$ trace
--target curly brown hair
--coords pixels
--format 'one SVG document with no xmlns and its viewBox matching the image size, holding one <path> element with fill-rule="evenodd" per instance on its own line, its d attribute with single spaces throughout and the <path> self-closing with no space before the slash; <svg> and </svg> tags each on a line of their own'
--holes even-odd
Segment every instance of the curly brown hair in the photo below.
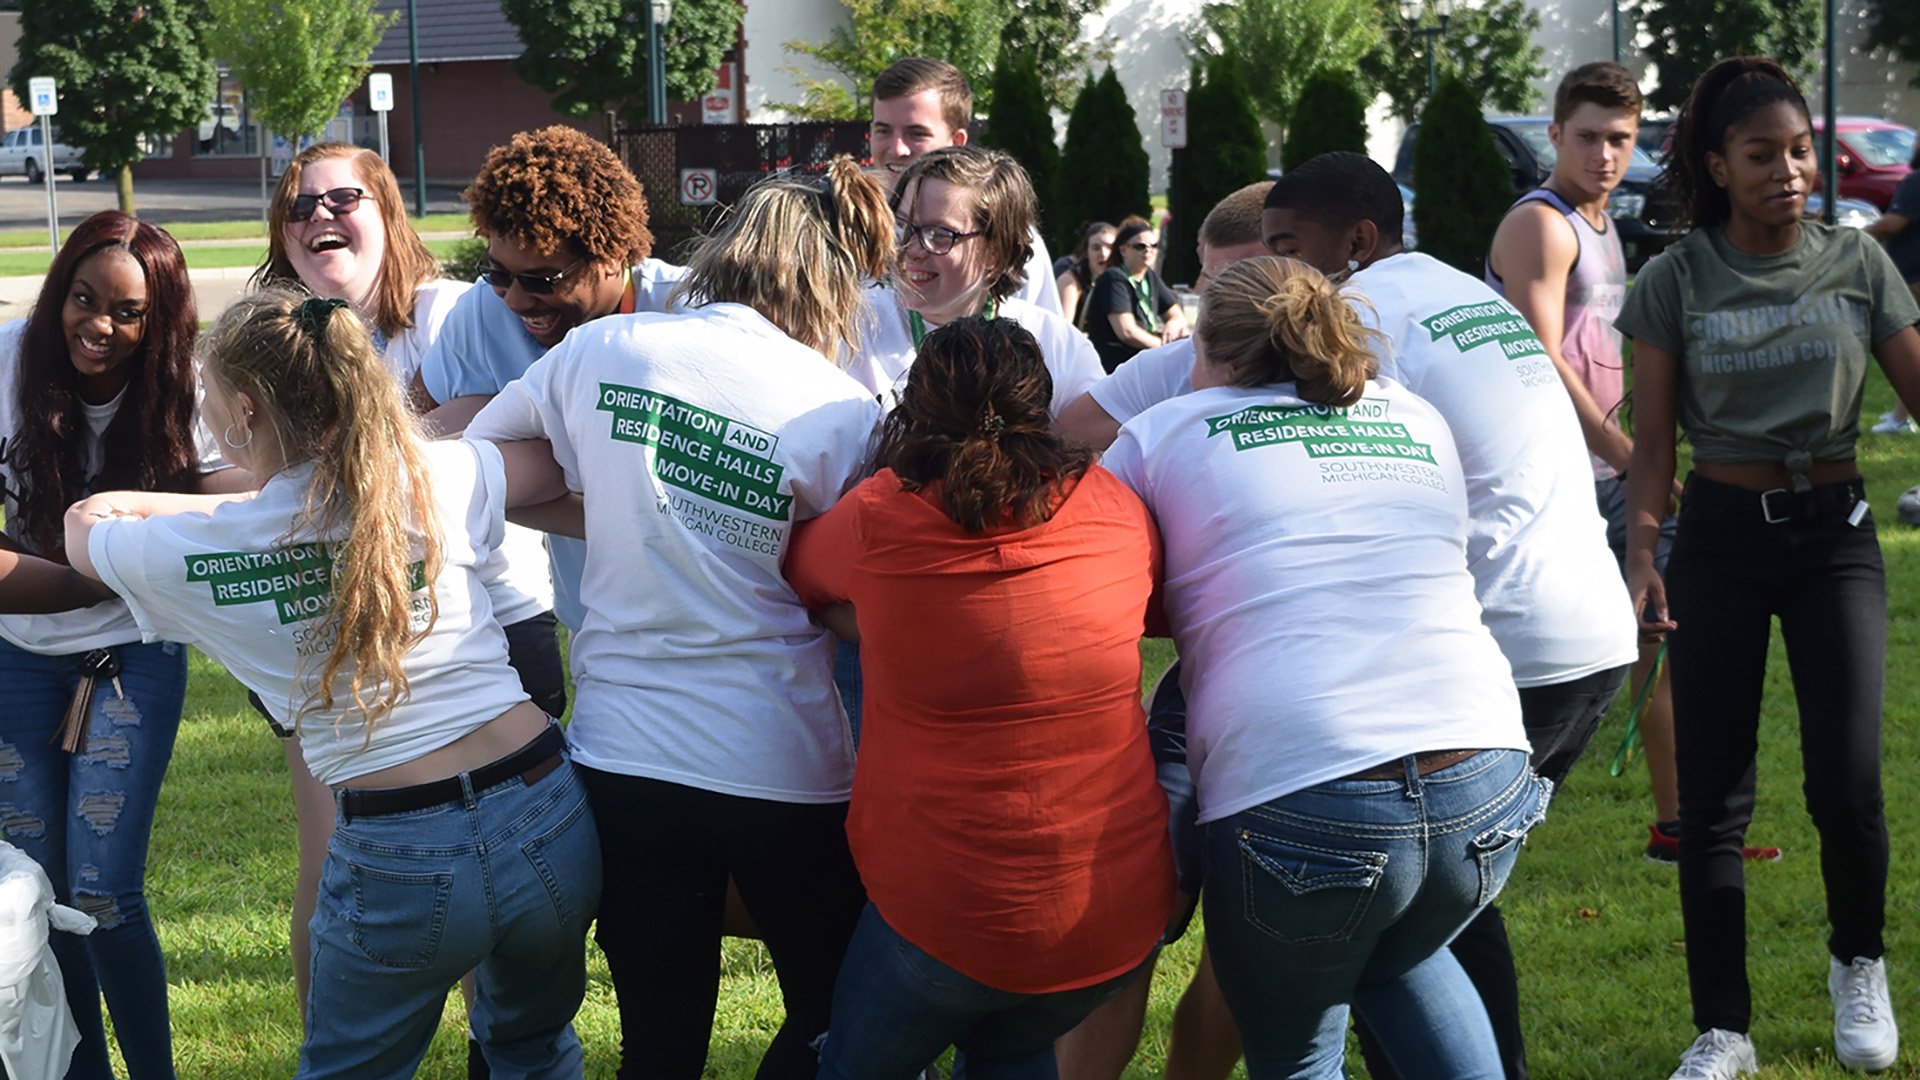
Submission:
<svg viewBox="0 0 1920 1080">
<path fill-rule="evenodd" d="M 536 131 L 515 133 L 506 144 L 492 149 L 476 178 L 463 194 L 474 228 L 483 238 L 502 237 L 532 253 L 546 254 L 563 251 L 602 264 L 630 266 L 650 256 L 654 239 L 647 225 L 648 208 L 642 185 L 609 146 L 578 130 L 556 124 Z"/>
</svg>

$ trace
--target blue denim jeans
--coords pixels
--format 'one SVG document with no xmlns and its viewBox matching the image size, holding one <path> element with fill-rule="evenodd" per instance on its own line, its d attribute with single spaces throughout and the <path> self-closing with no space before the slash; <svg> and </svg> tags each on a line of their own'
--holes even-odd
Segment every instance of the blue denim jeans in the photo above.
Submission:
<svg viewBox="0 0 1920 1080">
<path fill-rule="evenodd" d="M 1203 894 L 1210 951 L 1221 990 L 1242 1034 L 1249 1078 L 1336 1078 L 1342 1075 L 1349 1005 L 1365 1015 L 1402 1078 L 1497 1079 L 1502 1073 L 1496 1041 L 1480 998 L 1445 944 L 1506 884 L 1525 834 L 1543 818 L 1553 785 L 1532 775 L 1522 751 L 1488 751 L 1422 777 L 1409 757 L 1401 780 L 1334 780 L 1206 824 L 1208 875 Z"/>
<path fill-rule="evenodd" d="M 79 654 L 43 656 L 0 642 L 0 823 L 6 839 L 43 865 L 61 901 L 95 916 L 100 927 L 86 937 L 54 930 L 50 942 L 63 973 L 66 995 L 82 1038 L 67 1075 L 72 1080 L 112 1080 L 100 1007 L 103 992 L 132 1080 L 168 1080 L 173 1074 L 165 966 L 144 898 L 144 874 L 154 811 L 180 723 L 187 675 L 186 648 L 170 643 L 120 645 L 119 692 L 109 680 L 98 683 L 92 704 L 86 753 L 72 756 L 51 744 L 78 681 Z"/>
<path fill-rule="evenodd" d="M 580 1044 L 570 1024 L 585 990 L 585 932 L 596 911 L 601 887 L 601 860 L 593 818 L 570 760 L 530 785 L 518 778 L 439 806 L 388 815 L 336 819 L 312 924 L 312 980 L 297 1078 L 350 1077 L 356 1080 L 402 1080 L 414 1074 L 440 1021 L 447 992 L 467 971 L 477 971 L 478 990 L 470 1023 L 495 1076 L 533 1080 L 579 1080 L 583 1068 Z"/>
<path fill-rule="evenodd" d="M 908 1080 L 919 1076 L 950 1044 L 964 1054 L 967 1080 L 1054 1080 L 1057 1076 L 1052 1043 L 1148 969 L 1155 952 L 1132 971 L 1091 986 L 1052 993 L 1026 994 L 1000 990 L 973 980 L 934 958 L 894 931 L 870 903 L 865 909 L 843 962 L 833 996 L 831 1025 L 822 1046 L 819 1080 Z"/>
</svg>

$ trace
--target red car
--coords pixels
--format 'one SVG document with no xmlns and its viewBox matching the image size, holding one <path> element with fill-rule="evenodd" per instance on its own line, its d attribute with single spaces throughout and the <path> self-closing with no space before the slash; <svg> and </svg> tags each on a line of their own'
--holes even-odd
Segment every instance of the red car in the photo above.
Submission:
<svg viewBox="0 0 1920 1080">
<path fill-rule="evenodd" d="M 1837 159 L 1838 186 L 1842 197 L 1865 200 L 1884 212 L 1899 182 L 1908 175 L 1916 144 L 1916 130 L 1877 118 L 1838 117 L 1839 151 Z M 1824 126 L 1822 119 L 1815 117 L 1814 124 L 1817 148 Z M 1821 183 L 1816 173 L 1816 191 Z"/>
</svg>

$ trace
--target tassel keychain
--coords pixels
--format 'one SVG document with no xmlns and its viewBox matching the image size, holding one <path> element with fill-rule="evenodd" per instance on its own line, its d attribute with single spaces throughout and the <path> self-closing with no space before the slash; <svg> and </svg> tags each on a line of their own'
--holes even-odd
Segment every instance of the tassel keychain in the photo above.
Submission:
<svg viewBox="0 0 1920 1080">
<path fill-rule="evenodd" d="M 86 749 L 88 722 L 98 679 L 106 678 L 112 682 L 116 695 L 124 700 L 125 696 L 118 678 L 121 667 L 118 651 L 111 649 L 95 649 L 82 658 L 79 668 L 80 677 L 59 728 L 50 742 L 71 755 L 84 754 Z"/>
</svg>

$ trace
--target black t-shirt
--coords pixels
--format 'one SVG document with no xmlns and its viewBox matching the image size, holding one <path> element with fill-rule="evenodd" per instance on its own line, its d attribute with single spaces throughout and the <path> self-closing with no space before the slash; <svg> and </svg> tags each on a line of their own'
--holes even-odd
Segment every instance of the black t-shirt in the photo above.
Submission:
<svg viewBox="0 0 1920 1080">
<path fill-rule="evenodd" d="M 1107 315 L 1131 312 L 1138 326 L 1150 333 L 1156 333 L 1164 324 L 1164 313 L 1179 304 L 1179 298 L 1150 267 L 1144 280 L 1147 302 L 1142 301 L 1141 291 L 1121 267 L 1110 267 L 1093 283 L 1086 302 L 1085 325 L 1088 336 L 1100 356 L 1104 368 L 1110 373 L 1140 350 L 1118 338 Z"/>
</svg>

